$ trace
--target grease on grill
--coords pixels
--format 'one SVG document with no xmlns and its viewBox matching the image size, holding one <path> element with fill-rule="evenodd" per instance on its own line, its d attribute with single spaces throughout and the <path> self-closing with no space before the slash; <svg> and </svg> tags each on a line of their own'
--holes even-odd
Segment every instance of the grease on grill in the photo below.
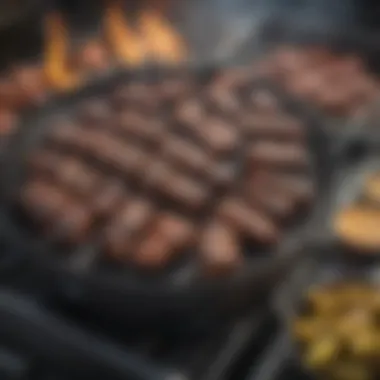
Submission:
<svg viewBox="0 0 380 380">
<path fill-rule="evenodd" d="M 378 318 L 380 307 L 379 288 L 373 284 L 357 281 L 347 281 L 317 287 L 310 290 L 305 300 L 302 308 L 303 312 L 295 319 L 293 326 L 293 334 L 295 339 L 299 344 L 302 361 L 308 369 L 314 371 L 322 378 L 338 380 L 369 380 L 378 378 L 379 372 L 378 361 L 380 357 L 380 327 Z"/>
<path fill-rule="evenodd" d="M 309 152 L 306 144 L 304 123 L 283 109 L 280 100 L 270 91 L 247 80 L 232 84 L 220 77 L 205 83 L 187 73 L 183 73 L 159 83 L 145 80 L 122 83 L 109 94 L 85 100 L 75 108 L 73 115 L 52 125 L 43 145 L 29 159 L 29 176 L 23 189 L 22 204 L 29 216 L 37 222 L 43 234 L 51 234 L 61 242 L 66 235 L 69 243 L 96 239 L 108 259 L 140 266 L 146 269 L 161 269 L 187 252 L 196 254 L 205 275 L 217 276 L 231 274 L 243 263 L 244 242 L 271 247 L 280 241 L 285 226 L 301 207 L 309 206 L 314 194 Z M 220 109 L 232 99 L 230 112 Z M 38 196 L 39 188 L 46 199 Z M 68 225 L 76 216 L 79 220 Z"/>
<path fill-rule="evenodd" d="M 271 78 L 281 85 L 289 92 L 311 103 L 331 115 L 341 117 L 352 116 L 363 107 L 373 102 L 379 93 L 379 86 L 375 75 L 370 73 L 359 56 L 348 53 L 338 53 L 319 46 L 300 47 L 284 46 L 273 52 L 259 65 L 261 74 Z"/>
</svg>

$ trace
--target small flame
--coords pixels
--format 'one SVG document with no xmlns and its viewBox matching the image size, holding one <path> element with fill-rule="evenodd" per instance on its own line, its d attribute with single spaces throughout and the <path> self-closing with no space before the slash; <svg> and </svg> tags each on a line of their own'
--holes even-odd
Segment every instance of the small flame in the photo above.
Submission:
<svg viewBox="0 0 380 380">
<path fill-rule="evenodd" d="M 145 9 L 139 18 L 139 29 L 143 37 L 144 44 L 146 46 L 150 56 L 156 61 L 166 63 L 178 63 L 184 60 L 187 55 L 187 50 L 184 42 L 180 36 L 160 12 L 152 9 Z"/>
<path fill-rule="evenodd" d="M 138 18 L 138 31 L 134 31 L 129 25 L 123 13 L 122 3 L 119 1 L 111 1 L 107 6 L 105 20 L 105 29 L 112 48 L 115 54 L 123 63 L 135 66 L 141 64 L 149 58 L 159 62 L 168 63 L 178 63 L 185 59 L 187 54 L 185 45 L 178 33 L 172 28 L 161 12 L 155 9 L 144 9 Z"/>
<path fill-rule="evenodd" d="M 136 32 L 133 31 L 129 26 L 126 19 L 123 14 L 123 8 L 120 1 L 113 1 L 107 4 L 105 18 L 105 30 L 112 49 L 117 58 L 123 63 L 134 66 L 142 64 L 146 55 L 145 47 L 142 43 L 141 39 Z"/>
<path fill-rule="evenodd" d="M 124 13 L 122 0 L 109 0 L 106 7 L 103 21 L 105 38 L 113 55 L 118 61 L 127 66 L 134 67 L 142 65 L 145 61 L 150 60 L 162 63 L 171 64 L 179 63 L 186 59 L 188 51 L 185 43 L 178 32 L 172 27 L 164 15 L 165 7 L 147 8 L 142 10 L 137 19 L 137 30 L 130 26 Z M 48 85 L 57 90 L 69 90 L 77 87 L 82 81 L 86 73 L 79 69 L 70 67 L 70 40 L 68 31 L 62 15 L 58 12 L 53 12 L 48 14 L 45 20 L 45 45 L 44 72 Z M 89 66 L 101 70 L 108 66 L 107 52 L 99 39 L 88 44 L 80 56 L 83 57 L 85 67 Z"/>
<path fill-rule="evenodd" d="M 67 30 L 61 14 L 54 12 L 47 15 L 45 22 L 45 35 L 46 37 L 45 48 L 44 69 L 47 82 L 54 88 L 62 90 L 68 90 L 77 87 L 80 82 L 80 78 L 68 69 L 67 65 L 69 50 L 69 39 Z"/>
</svg>

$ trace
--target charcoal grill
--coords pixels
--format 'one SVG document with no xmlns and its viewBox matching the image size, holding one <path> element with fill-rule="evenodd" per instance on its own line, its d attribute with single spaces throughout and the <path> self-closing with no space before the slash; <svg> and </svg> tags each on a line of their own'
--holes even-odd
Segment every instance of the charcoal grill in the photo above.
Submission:
<svg viewBox="0 0 380 380">
<path fill-rule="evenodd" d="M 5 306 L 0 329 L 0 379 L 41 380 L 64 380 L 81 378 L 99 358 L 87 353 L 83 359 L 67 365 L 61 354 L 68 351 L 67 341 L 61 335 L 66 331 L 75 331 L 76 349 L 70 351 L 71 355 L 78 354 L 88 336 L 96 336 L 96 349 L 112 346 L 116 359 L 101 355 L 99 374 L 93 374 L 93 380 L 106 372 L 106 379 L 134 379 L 129 370 L 119 362 L 129 355 L 137 355 L 148 371 L 146 379 L 152 374 L 171 380 L 235 380 L 239 379 L 260 380 L 284 380 L 290 378 L 309 380 L 291 356 L 289 338 L 283 333 L 282 326 L 274 317 L 268 305 L 263 305 L 263 310 L 234 322 L 218 332 L 217 336 L 209 337 L 205 341 L 199 340 L 173 341 L 163 340 L 160 336 L 130 337 L 119 334 L 120 330 L 112 330 L 106 323 L 83 315 L 76 310 L 56 304 L 45 290 L 40 289 L 38 276 L 33 278 L 29 275 L 28 264 L 15 255 L 7 255 L 7 246 L 0 243 L 2 255 L 5 259 L 0 261 L 2 291 L 0 297 Z M 271 25 L 270 32 L 275 35 L 290 19 L 294 22 L 308 14 L 314 14 L 314 29 L 320 31 L 318 20 L 326 21 L 324 9 L 309 11 L 298 2 L 274 0 L 268 1 L 230 0 L 218 1 L 194 0 L 183 2 L 177 13 L 173 12 L 173 23 L 178 26 L 191 47 L 194 57 L 201 60 L 230 60 L 236 62 L 248 60 L 262 47 L 260 36 L 264 25 Z M 42 49 L 40 24 L 36 23 L 36 28 L 27 37 L 19 31 L 0 37 L 8 42 L 9 48 L 1 52 L 2 60 L 5 64 L 21 58 L 34 59 L 40 56 Z M 351 13 L 329 12 L 331 29 L 340 30 L 352 22 Z M 14 49 L 21 39 L 29 49 Z M 79 20 L 81 13 L 67 8 L 69 14 L 76 13 Z M 48 329 L 46 321 L 55 323 Z M 236 32 L 235 36 L 230 35 L 232 31 Z"/>
</svg>

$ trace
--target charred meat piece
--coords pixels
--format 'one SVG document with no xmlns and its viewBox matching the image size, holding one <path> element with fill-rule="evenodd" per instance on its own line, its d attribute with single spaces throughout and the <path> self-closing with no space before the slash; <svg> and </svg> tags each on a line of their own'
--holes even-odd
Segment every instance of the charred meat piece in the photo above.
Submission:
<svg viewBox="0 0 380 380">
<path fill-rule="evenodd" d="M 283 174 L 279 174 L 276 179 L 276 185 L 280 190 L 288 193 L 293 195 L 298 203 L 302 205 L 307 205 L 311 203 L 315 196 L 314 184 L 312 180 L 306 176 L 296 176 Z"/>
<path fill-rule="evenodd" d="M 314 197 L 313 182 L 304 176 L 279 173 L 261 170 L 255 170 L 247 181 L 246 186 L 246 197 L 252 202 L 267 208 L 267 211 L 282 218 L 291 215 L 295 210 L 298 205 L 306 205 L 310 203 Z"/>
<path fill-rule="evenodd" d="M 178 204 L 182 207 L 195 211 L 203 207 L 206 203 L 209 196 L 209 192 L 207 187 L 193 178 L 183 173 L 174 170 L 164 163 L 159 162 L 150 169 L 150 172 L 147 177 L 149 186 L 154 190 L 161 194 L 166 198 L 171 201 Z"/>
<path fill-rule="evenodd" d="M 254 107 L 255 111 L 263 114 L 267 114 L 272 115 L 281 113 L 281 107 L 280 102 L 276 96 L 269 91 L 265 90 L 254 90 L 248 95 L 249 104 Z"/>
<path fill-rule="evenodd" d="M 137 249 L 134 259 L 139 265 L 152 268 L 161 268 L 173 259 L 175 255 L 181 252 L 188 244 L 193 243 L 194 234 L 194 225 L 189 221 L 180 216 L 170 213 L 162 213 L 157 215 L 156 221 L 146 235 Z"/>
<path fill-rule="evenodd" d="M 216 89 L 220 89 L 224 90 L 235 91 L 250 82 L 254 78 L 253 71 L 251 67 L 246 67 L 242 68 L 241 67 L 237 68 L 233 68 L 224 70 L 217 75 L 214 79 L 212 85 Z"/>
<path fill-rule="evenodd" d="M 90 209 L 65 193 L 60 188 L 40 179 L 35 179 L 27 184 L 23 190 L 21 196 L 22 203 L 27 211 L 42 227 L 47 232 L 57 240 L 64 243 L 77 244 L 83 241 L 89 235 L 93 222 L 93 215 Z"/>
<path fill-rule="evenodd" d="M 204 150 L 182 138 L 176 137 L 169 137 L 167 141 L 164 142 L 163 149 L 163 158 L 172 163 L 178 167 L 190 171 L 190 172 L 203 175 L 207 178 L 213 175 L 212 171 L 214 162 Z"/>
<path fill-rule="evenodd" d="M 251 114 L 243 114 L 241 120 L 242 126 L 248 137 L 253 138 L 271 138 L 276 140 L 280 139 L 283 140 L 299 142 L 300 141 L 304 141 L 305 137 L 305 129 L 301 122 L 288 116 L 279 114 L 265 114 L 253 113 Z"/>
<path fill-rule="evenodd" d="M 242 260 L 239 243 L 239 236 L 233 228 L 224 222 L 219 220 L 216 220 L 209 223 L 204 229 L 201 235 L 199 249 L 200 249 L 201 261 L 203 269 L 206 275 L 211 276 L 217 276 L 224 275 L 233 271 L 240 265 Z"/>
<path fill-rule="evenodd" d="M 46 151 L 38 152 L 31 158 L 31 165 L 33 172 L 44 175 L 67 190 L 68 192 L 72 192 L 82 196 L 89 196 L 96 190 L 100 180 L 100 174 L 91 166 L 86 164 L 81 160 L 73 156 L 67 156 L 47 150 Z"/>
<path fill-rule="evenodd" d="M 95 213 L 97 216 L 104 217 L 112 215 L 116 211 L 118 207 L 126 197 L 126 191 L 123 185 L 120 180 L 116 179 L 108 179 L 102 180 L 96 192 L 95 192 L 92 205 Z"/>
<path fill-rule="evenodd" d="M 307 100 L 332 115 L 340 117 L 354 114 L 361 105 L 370 103 L 379 91 L 379 87 L 374 78 L 366 70 L 363 60 L 358 56 L 338 53 L 317 47 L 301 48 L 284 47 L 268 58 L 264 65 L 272 69 L 264 70 L 268 76 L 277 81 L 289 92 Z M 354 101 L 356 82 L 360 88 L 360 81 L 369 82 L 368 93 L 363 92 L 356 98 L 358 102 Z"/>
<path fill-rule="evenodd" d="M 114 91 L 112 98 L 112 103 L 115 108 L 119 110 L 122 110 L 126 108 L 130 109 L 132 107 L 139 110 L 143 112 L 153 112 L 158 111 L 160 106 L 162 102 L 162 99 L 159 95 L 158 89 L 156 85 L 140 82 L 135 82 L 127 85 L 123 85 Z"/>
<path fill-rule="evenodd" d="M 174 121 L 180 125 L 185 127 L 192 128 L 199 126 L 199 124 L 203 123 L 204 119 L 207 114 L 205 107 L 200 101 L 195 98 L 191 98 L 181 102 L 180 102 L 174 110 Z"/>
<path fill-rule="evenodd" d="M 110 256 L 122 260 L 127 260 L 136 244 L 136 240 L 155 219 L 155 213 L 154 208 L 150 202 L 143 199 L 136 198 L 134 199 L 127 199 L 121 207 L 119 211 L 107 227 L 105 235 L 107 250 Z"/>
<path fill-rule="evenodd" d="M 70 130 L 62 130 L 59 135 L 55 134 L 55 139 L 60 145 L 65 145 L 79 153 L 83 154 L 96 161 L 126 175 L 132 174 L 137 175 L 141 174 L 147 163 L 148 157 L 145 152 L 138 147 L 134 145 L 124 142 L 108 133 L 101 130 L 83 130 L 75 127 Z"/>
<path fill-rule="evenodd" d="M 63 206 L 67 203 L 68 199 L 67 195 L 62 190 L 42 179 L 36 178 L 35 179 L 29 180 L 22 190 L 20 196 L 22 205 L 30 215 L 32 215 L 34 219 L 44 227 L 45 226 L 55 220 Z"/>
<path fill-rule="evenodd" d="M 118 118 L 117 117 L 116 131 L 120 131 L 126 138 L 130 137 L 135 138 L 152 146 L 159 144 L 165 137 L 165 129 L 163 124 L 159 121 L 153 119 L 141 113 L 131 109 L 126 110 L 122 111 Z"/>
<path fill-rule="evenodd" d="M 44 176 L 51 177 L 56 174 L 56 169 L 62 159 L 63 155 L 54 151 L 46 149 L 42 149 L 32 154 L 30 158 L 28 164 L 31 173 Z"/>
<path fill-rule="evenodd" d="M 309 167 L 310 163 L 310 158 L 307 150 L 305 146 L 300 144 L 265 141 L 256 143 L 248 152 L 249 160 L 254 167 L 258 167 L 262 166 L 267 167 L 286 168 L 288 167 L 304 169 Z"/>
<path fill-rule="evenodd" d="M 206 101 L 211 107 L 217 111 L 227 115 L 236 115 L 240 111 L 242 107 L 242 103 L 235 93 L 230 90 L 226 88 L 222 88 L 215 86 L 211 86 L 206 95 Z"/>
<path fill-rule="evenodd" d="M 193 79 L 190 79 L 186 74 L 182 77 L 178 78 L 169 78 L 165 80 L 158 84 L 158 89 L 159 95 L 163 101 L 168 102 L 178 101 L 183 99 L 192 92 L 195 88 L 196 84 Z"/>
<path fill-rule="evenodd" d="M 50 232 L 59 242 L 77 245 L 84 242 L 89 237 L 94 220 L 94 216 L 91 210 L 87 206 L 72 199 L 63 204 L 62 205 L 56 218 L 53 220 L 48 228 Z"/>
<path fill-rule="evenodd" d="M 235 127 L 221 118 L 209 117 L 203 123 L 192 128 L 191 131 L 204 145 L 209 151 L 217 156 L 224 155 L 233 152 L 237 148 L 239 141 L 239 134 Z"/>
<path fill-rule="evenodd" d="M 79 125 L 75 123 L 68 120 L 59 120 L 53 123 L 53 132 L 49 134 L 48 139 L 49 143 L 65 148 L 72 148 L 74 149 L 80 147 L 84 143 L 87 131 L 82 131 Z"/>
<path fill-rule="evenodd" d="M 246 197 L 251 205 L 266 212 L 272 216 L 283 219 L 286 218 L 294 212 L 296 204 L 294 196 L 277 188 L 270 179 L 266 178 L 265 173 L 260 176 L 257 176 L 248 181 L 246 192 Z"/>
<path fill-rule="evenodd" d="M 76 193 L 83 196 L 87 196 L 92 194 L 99 184 L 99 174 L 92 167 L 85 164 L 81 161 L 73 157 L 68 157 L 62 159 L 59 163 L 56 169 L 56 181 L 62 185 L 68 190 Z"/>
<path fill-rule="evenodd" d="M 219 212 L 220 216 L 227 224 L 232 226 L 232 228 L 250 238 L 262 243 L 275 243 L 279 237 L 279 232 L 276 226 L 270 217 L 263 212 L 253 208 L 241 200 L 232 198 L 223 201 L 219 208 Z"/>
<path fill-rule="evenodd" d="M 78 119 L 82 126 L 89 127 L 94 127 L 107 128 L 109 123 L 112 121 L 112 111 L 106 100 L 98 98 L 100 99 L 94 99 L 88 100 L 82 104 L 80 106 L 78 110 Z"/>
</svg>

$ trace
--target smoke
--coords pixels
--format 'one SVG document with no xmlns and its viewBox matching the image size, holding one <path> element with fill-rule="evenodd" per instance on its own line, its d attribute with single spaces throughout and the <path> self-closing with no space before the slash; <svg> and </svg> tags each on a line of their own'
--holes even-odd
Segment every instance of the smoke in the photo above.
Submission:
<svg viewBox="0 0 380 380">
<path fill-rule="evenodd" d="M 251 54 L 256 49 L 262 49 L 263 36 L 275 39 L 297 39 L 299 36 L 321 38 L 339 34 L 343 36 L 355 20 L 355 0 L 342 0 L 336 1 L 324 0 L 191 0 L 184 2 L 178 2 L 184 5 L 180 9 L 180 25 L 184 30 L 198 54 L 206 59 L 225 59 L 235 56 L 238 51 L 249 48 Z"/>
<path fill-rule="evenodd" d="M 342 0 L 338 1 L 322 0 L 276 0 L 276 15 L 277 19 L 282 18 L 285 22 L 286 26 L 290 29 L 302 30 L 306 33 L 331 32 L 340 32 L 354 22 L 355 16 L 355 11 L 354 0 Z"/>
<path fill-rule="evenodd" d="M 182 24 L 195 49 L 199 55 L 206 58 L 223 59 L 233 56 L 240 47 L 250 38 L 254 46 L 256 38 L 252 38 L 264 25 L 268 15 L 270 14 L 268 6 L 263 7 L 261 1 L 243 0 L 193 0 L 185 2 L 185 6 L 181 8 L 181 16 Z"/>
</svg>

